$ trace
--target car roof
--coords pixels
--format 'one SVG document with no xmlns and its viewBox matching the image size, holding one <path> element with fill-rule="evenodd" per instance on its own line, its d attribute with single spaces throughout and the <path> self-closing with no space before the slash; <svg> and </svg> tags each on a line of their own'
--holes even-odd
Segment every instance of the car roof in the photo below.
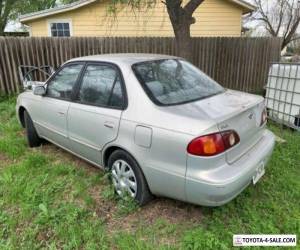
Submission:
<svg viewBox="0 0 300 250">
<path fill-rule="evenodd" d="M 117 54 L 105 54 L 89 56 L 75 58 L 68 61 L 68 62 L 85 61 L 93 61 L 98 62 L 96 61 L 104 62 L 108 62 L 112 63 L 117 64 L 121 63 L 130 65 L 141 62 L 148 61 L 166 59 L 178 59 L 178 57 L 166 55 L 154 54 L 134 53 L 127 53 L 119 54 L 115 53 Z"/>
</svg>

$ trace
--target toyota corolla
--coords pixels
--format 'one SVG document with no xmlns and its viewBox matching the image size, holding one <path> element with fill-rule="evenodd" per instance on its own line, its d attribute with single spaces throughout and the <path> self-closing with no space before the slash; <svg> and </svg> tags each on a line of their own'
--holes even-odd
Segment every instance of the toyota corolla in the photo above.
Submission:
<svg viewBox="0 0 300 250">
<path fill-rule="evenodd" d="M 148 202 L 153 195 L 167 197 L 205 206 L 218 206 L 229 202 L 251 184 L 256 184 L 264 174 L 266 165 L 272 153 L 275 141 L 274 136 L 266 127 L 267 115 L 263 97 L 246 93 L 225 89 L 193 65 L 180 58 L 162 55 L 138 54 L 114 54 L 110 55 L 91 56 L 73 59 L 64 64 L 42 85 L 37 85 L 19 95 L 16 108 L 19 120 L 25 129 L 30 148 L 39 146 L 43 138 L 97 166 L 111 172 L 112 183 L 117 194 L 121 196 L 129 195 L 142 205 Z"/>
</svg>

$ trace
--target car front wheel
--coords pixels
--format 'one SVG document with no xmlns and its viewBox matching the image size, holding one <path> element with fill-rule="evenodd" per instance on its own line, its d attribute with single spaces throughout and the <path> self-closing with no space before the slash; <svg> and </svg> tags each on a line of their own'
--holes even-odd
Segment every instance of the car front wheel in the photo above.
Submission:
<svg viewBox="0 0 300 250">
<path fill-rule="evenodd" d="M 140 205 L 144 205 L 151 200 L 152 196 L 145 178 L 138 164 L 132 156 L 122 150 L 117 150 L 110 155 L 108 162 L 108 166 L 111 173 L 111 177 L 114 188 L 116 192 L 120 197 L 124 197 L 129 196 L 136 200 Z"/>
</svg>

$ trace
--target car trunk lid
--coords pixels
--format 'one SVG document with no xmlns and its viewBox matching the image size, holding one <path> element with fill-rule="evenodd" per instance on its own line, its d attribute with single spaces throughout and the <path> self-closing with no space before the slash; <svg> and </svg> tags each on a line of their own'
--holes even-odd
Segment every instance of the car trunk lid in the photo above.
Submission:
<svg viewBox="0 0 300 250">
<path fill-rule="evenodd" d="M 263 129 L 261 125 L 261 116 L 264 109 L 264 100 L 262 97 L 241 92 L 229 90 L 220 95 L 202 101 L 201 107 L 211 118 L 215 120 L 220 131 L 235 130 L 238 134 L 240 138 L 240 143 L 226 152 L 226 159 L 229 164 L 232 164 L 253 147 L 260 139 L 263 133 Z"/>
</svg>

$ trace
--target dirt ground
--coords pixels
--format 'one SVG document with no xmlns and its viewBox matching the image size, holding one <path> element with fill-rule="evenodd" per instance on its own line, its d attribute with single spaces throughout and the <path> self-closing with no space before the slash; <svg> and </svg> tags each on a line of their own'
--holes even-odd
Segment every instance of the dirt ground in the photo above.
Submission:
<svg viewBox="0 0 300 250">
<path fill-rule="evenodd" d="M 140 221 L 146 222 L 146 224 L 151 224 L 156 220 L 158 216 L 162 219 L 174 224 L 187 223 L 193 224 L 194 223 L 200 223 L 202 218 L 202 212 L 201 207 L 174 200 L 161 197 L 155 197 L 150 203 L 125 217 L 120 220 L 112 215 L 116 209 L 116 205 L 113 201 L 103 200 L 99 194 L 101 191 L 98 186 L 88 191 L 96 203 L 96 212 L 99 217 L 104 218 L 110 231 L 114 231 L 116 229 L 130 231 L 134 230 Z M 84 168 L 90 174 L 96 174 L 100 171 L 105 171 L 100 169 L 62 149 L 50 143 L 46 142 L 42 147 L 42 152 L 53 155 L 59 162 L 61 159 L 69 161 L 79 168 Z"/>
</svg>

